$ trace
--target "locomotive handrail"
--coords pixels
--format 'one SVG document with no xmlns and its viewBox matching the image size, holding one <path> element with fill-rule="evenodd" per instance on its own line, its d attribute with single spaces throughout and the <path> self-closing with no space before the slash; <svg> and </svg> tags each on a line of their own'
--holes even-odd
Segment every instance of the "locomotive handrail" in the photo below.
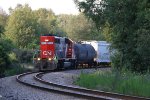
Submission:
<svg viewBox="0 0 150 100">
<path fill-rule="evenodd" d="M 34 63 L 35 55 L 36 55 L 38 51 L 42 52 L 40 51 L 42 50 L 34 50 L 33 57 L 33 65 Z M 36 58 L 37 58 L 37 57 L 36 56 Z"/>
</svg>

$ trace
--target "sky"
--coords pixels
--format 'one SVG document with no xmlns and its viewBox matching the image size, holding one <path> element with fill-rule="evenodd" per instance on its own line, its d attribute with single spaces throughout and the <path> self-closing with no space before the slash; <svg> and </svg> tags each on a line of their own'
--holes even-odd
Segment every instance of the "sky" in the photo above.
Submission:
<svg viewBox="0 0 150 100">
<path fill-rule="evenodd" d="M 0 8 L 1 8 L 7 13 L 9 13 L 8 9 L 11 7 L 11 8 L 15 8 L 17 4 L 29 4 L 30 7 L 34 10 L 38 9 L 39 8 L 43 8 L 52 9 L 53 11 L 56 15 L 61 14 L 78 14 L 79 12 L 76 6 L 77 5 L 75 5 L 73 0 L 0 0 Z"/>
</svg>

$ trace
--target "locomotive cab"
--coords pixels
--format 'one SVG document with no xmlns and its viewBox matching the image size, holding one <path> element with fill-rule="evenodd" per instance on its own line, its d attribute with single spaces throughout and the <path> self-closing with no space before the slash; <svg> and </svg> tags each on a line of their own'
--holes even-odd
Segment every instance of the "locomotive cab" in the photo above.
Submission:
<svg viewBox="0 0 150 100">
<path fill-rule="evenodd" d="M 46 70 L 44 69 L 48 70 L 52 70 L 56 69 L 57 65 L 57 63 L 55 54 L 54 50 L 55 52 L 55 40 L 54 36 L 41 36 L 40 39 L 40 50 L 36 52 L 35 53 L 34 60 L 35 68 L 39 69 L 40 70 Z"/>
</svg>

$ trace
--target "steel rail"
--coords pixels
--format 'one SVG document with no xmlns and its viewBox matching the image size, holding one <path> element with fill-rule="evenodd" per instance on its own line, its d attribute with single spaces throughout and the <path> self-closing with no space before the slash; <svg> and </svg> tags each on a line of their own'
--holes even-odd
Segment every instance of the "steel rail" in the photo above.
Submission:
<svg viewBox="0 0 150 100">
<path fill-rule="evenodd" d="M 34 77 L 35 79 L 45 84 L 50 85 L 61 88 L 70 90 L 77 91 L 81 92 L 95 95 L 108 97 L 113 98 L 121 99 L 126 100 L 150 100 L 150 98 L 146 98 L 142 97 L 134 96 L 127 95 L 115 93 L 107 92 L 95 90 L 85 88 L 81 88 L 70 86 L 60 84 L 52 83 L 54 82 L 49 82 L 43 79 L 42 78 L 43 74 L 44 74 L 46 73 L 41 73 L 43 72 L 36 74 Z"/>
<path fill-rule="evenodd" d="M 77 97 L 85 99 L 94 100 L 108 100 L 109 99 L 110 100 L 110 98 L 105 97 L 101 96 L 93 96 L 85 94 L 82 94 L 74 92 L 70 92 L 61 90 L 48 88 L 44 87 L 34 84 L 29 83 L 22 80 L 23 77 L 27 75 L 36 73 L 38 72 L 29 72 L 21 74 L 16 77 L 17 82 L 18 82 L 27 86 L 33 87 L 37 89 L 40 89 L 45 91 L 52 92 L 65 95 Z M 52 72 L 54 71 L 49 71 Z"/>
</svg>

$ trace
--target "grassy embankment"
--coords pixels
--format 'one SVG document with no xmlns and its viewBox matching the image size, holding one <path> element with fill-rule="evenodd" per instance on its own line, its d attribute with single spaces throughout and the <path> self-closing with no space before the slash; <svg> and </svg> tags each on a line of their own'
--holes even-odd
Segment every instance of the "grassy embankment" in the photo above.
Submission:
<svg viewBox="0 0 150 100">
<path fill-rule="evenodd" d="M 75 82 L 75 84 L 80 86 L 92 89 L 95 89 L 110 92 L 114 92 L 123 94 L 134 95 L 139 96 L 150 97 L 150 74 L 141 75 L 139 74 L 135 74 L 128 72 L 121 73 L 114 71 L 106 71 L 108 72 L 97 71 L 96 73 L 90 74 L 85 74 L 81 73 L 79 77 Z"/>
</svg>

